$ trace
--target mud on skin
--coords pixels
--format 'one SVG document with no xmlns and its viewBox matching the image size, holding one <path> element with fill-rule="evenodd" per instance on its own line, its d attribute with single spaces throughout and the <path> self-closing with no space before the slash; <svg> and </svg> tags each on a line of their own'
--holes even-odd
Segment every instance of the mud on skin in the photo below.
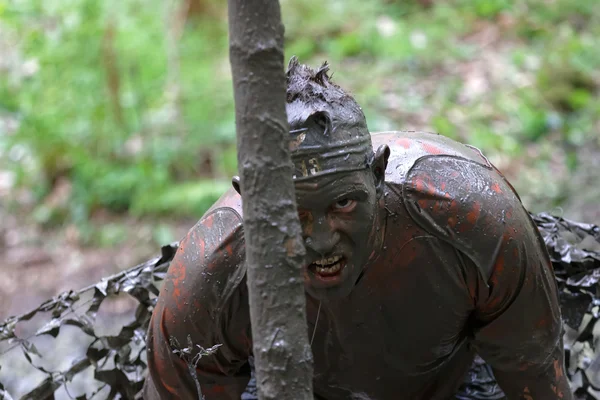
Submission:
<svg viewBox="0 0 600 400">
<path fill-rule="evenodd" d="M 292 60 L 288 74 L 287 108 L 298 210 L 307 251 L 305 263 L 306 315 L 314 362 L 314 391 L 317 398 L 330 400 L 347 399 L 357 393 L 378 400 L 397 399 L 400 392 L 407 399 L 446 399 L 454 397 L 477 353 L 490 365 L 508 398 L 572 399 L 564 368 L 560 313 L 555 280 L 544 242 L 510 184 L 478 150 L 438 135 L 420 132 L 387 132 L 370 135 L 360 107 L 347 93 L 330 82 L 326 65 L 315 71 Z M 214 356 L 199 360 L 198 373 L 207 400 L 240 398 L 251 375 L 247 360 L 253 355 L 245 275 L 241 199 L 233 189 L 217 202 L 183 243 L 156 307 L 149 331 L 149 368 L 155 389 L 146 391 L 147 398 L 155 399 L 172 388 L 192 387 L 166 343 L 165 332 L 184 338 L 191 333 L 195 342 L 207 348 L 218 342 L 224 344 Z"/>
</svg>

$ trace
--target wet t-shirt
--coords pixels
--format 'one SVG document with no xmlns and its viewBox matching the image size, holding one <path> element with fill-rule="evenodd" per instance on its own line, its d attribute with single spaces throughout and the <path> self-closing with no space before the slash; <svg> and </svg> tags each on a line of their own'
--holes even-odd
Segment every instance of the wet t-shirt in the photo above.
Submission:
<svg viewBox="0 0 600 400">
<path fill-rule="evenodd" d="M 543 240 L 511 186 L 478 150 L 437 135 L 417 132 L 386 132 L 372 135 L 374 149 L 386 144 L 392 149 L 386 172 L 386 187 L 382 207 L 385 228 L 380 230 L 383 239 L 348 298 L 321 303 L 307 295 L 307 325 L 314 358 L 314 388 L 316 399 L 429 400 L 448 399 L 455 393 L 476 353 L 493 367 L 500 383 L 511 384 L 513 374 L 529 373 L 533 376 L 554 367 L 557 380 L 562 372 L 562 351 L 560 314 L 552 268 Z M 197 399 L 197 389 L 186 363 L 171 351 L 170 337 L 185 345 L 189 334 L 193 343 L 206 348 L 221 343 L 217 353 L 200 359 L 196 371 L 205 399 L 239 399 L 251 376 L 247 358 L 253 353 L 245 272 L 241 198 L 231 189 L 208 211 L 184 239 L 170 267 L 150 323 L 147 342 L 150 375 L 145 386 L 145 399 Z M 535 387 L 523 387 L 518 393 L 524 396 Z"/>
</svg>

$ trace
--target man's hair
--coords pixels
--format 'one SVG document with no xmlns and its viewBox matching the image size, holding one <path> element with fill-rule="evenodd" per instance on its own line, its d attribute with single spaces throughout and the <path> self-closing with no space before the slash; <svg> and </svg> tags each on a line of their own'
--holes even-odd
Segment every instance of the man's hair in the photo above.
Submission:
<svg viewBox="0 0 600 400">
<path fill-rule="evenodd" d="M 296 180 L 307 179 L 323 175 L 348 171 L 354 171 L 367 168 L 373 156 L 370 135 L 362 109 L 351 95 L 332 82 L 328 74 L 329 67 L 326 62 L 316 70 L 301 64 L 295 57 L 290 60 L 287 72 L 287 103 L 286 108 L 291 136 L 290 149 L 296 172 L 294 176 Z"/>
<path fill-rule="evenodd" d="M 292 126 L 298 123 L 302 124 L 310 114 L 317 112 L 323 112 L 330 118 L 333 130 L 342 125 L 351 125 L 362 124 L 366 127 L 366 121 L 361 108 L 351 95 L 333 82 L 328 74 L 330 67 L 325 61 L 317 70 L 305 65 L 300 63 L 296 57 L 292 57 L 288 65 L 287 74 L 287 103 L 296 105 L 306 110 L 302 113 L 305 118 L 292 115 L 290 122 Z"/>
<path fill-rule="evenodd" d="M 318 100 L 327 102 L 345 100 L 349 100 L 355 103 L 355 100 L 336 84 L 332 83 L 328 74 L 330 67 L 326 61 L 316 70 L 306 65 L 300 64 L 297 58 L 293 57 L 289 62 L 286 74 L 287 78 L 287 102 L 291 103 L 297 100 L 308 102 Z"/>
</svg>

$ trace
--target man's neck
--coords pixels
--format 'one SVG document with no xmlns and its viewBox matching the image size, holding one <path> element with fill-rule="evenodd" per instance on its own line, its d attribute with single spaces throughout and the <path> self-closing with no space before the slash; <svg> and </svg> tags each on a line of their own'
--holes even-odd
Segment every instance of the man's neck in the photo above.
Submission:
<svg viewBox="0 0 600 400">
<path fill-rule="evenodd" d="M 381 253 L 385 237 L 387 217 L 387 210 L 385 202 L 385 196 L 381 196 L 376 209 L 376 214 L 374 219 L 373 230 L 370 236 L 373 238 L 372 249 L 373 247 L 373 252 L 369 258 L 368 264 L 376 260 Z"/>
</svg>

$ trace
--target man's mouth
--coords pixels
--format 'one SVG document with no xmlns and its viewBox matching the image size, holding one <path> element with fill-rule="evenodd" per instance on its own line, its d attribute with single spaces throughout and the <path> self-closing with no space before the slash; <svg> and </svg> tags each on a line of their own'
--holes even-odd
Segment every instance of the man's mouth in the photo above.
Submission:
<svg viewBox="0 0 600 400">
<path fill-rule="evenodd" d="M 340 256 L 334 256 L 315 261 L 309 265 L 309 269 L 313 271 L 317 275 L 321 277 L 332 277 L 338 275 L 341 271 L 344 265 L 345 265 L 344 258 Z"/>
</svg>

